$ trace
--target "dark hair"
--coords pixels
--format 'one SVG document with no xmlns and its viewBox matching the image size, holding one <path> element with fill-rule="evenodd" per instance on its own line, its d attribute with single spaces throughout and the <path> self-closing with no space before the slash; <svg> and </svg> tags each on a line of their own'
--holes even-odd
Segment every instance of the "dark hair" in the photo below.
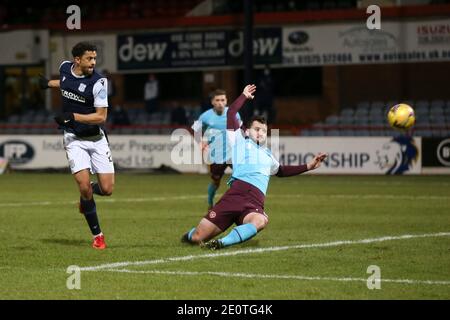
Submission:
<svg viewBox="0 0 450 320">
<path fill-rule="evenodd" d="M 252 125 L 254 121 L 256 121 L 262 124 L 267 125 L 267 121 L 266 120 L 263 116 L 262 116 L 257 115 L 253 116 L 250 120 L 247 125 L 247 128 L 251 128 Z"/>
<path fill-rule="evenodd" d="M 213 92 L 211 92 L 210 96 L 211 100 L 217 96 L 222 95 L 226 95 L 226 91 L 222 89 L 218 89 L 214 90 Z"/>
<path fill-rule="evenodd" d="M 72 55 L 74 58 L 83 56 L 83 54 L 87 51 L 97 51 L 97 47 L 93 44 L 88 42 L 79 42 L 81 43 L 77 43 L 72 49 Z"/>
</svg>

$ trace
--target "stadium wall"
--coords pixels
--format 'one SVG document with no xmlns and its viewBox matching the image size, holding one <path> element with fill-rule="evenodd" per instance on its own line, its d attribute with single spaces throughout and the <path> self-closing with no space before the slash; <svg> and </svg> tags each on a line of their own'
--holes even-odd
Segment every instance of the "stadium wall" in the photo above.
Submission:
<svg viewBox="0 0 450 320">
<path fill-rule="evenodd" d="M 430 100 L 437 99 L 450 100 L 450 91 L 444 89 L 447 75 L 450 71 L 450 51 L 447 46 L 450 41 L 450 19 L 422 17 L 414 20 L 391 20 L 383 23 L 382 30 L 375 32 L 367 29 L 364 23 L 352 21 L 301 25 L 290 23 L 255 28 L 255 68 L 262 68 L 266 63 L 275 68 L 296 68 L 312 66 L 322 66 L 322 93 L 316 96 L 305 97 L 295 93 L 290 97 L 275 97 L 275 106 L 278 111 L 277 124 L 305 124 L 323 120 L 330 114 L 335 113 L 342 107 L 352 107 L 362 101 L 383 101 L 419 99 Z M 143 101 L 126 101 L 123 88 L 124 75 L 132 73 L 165 72 L 173 73 L 200 69 L 204 75 L 213 75 L 214 81 L 209 83 L 204 79 L 202 96 L 206 97 L 212 88 L 223 87 L 233 98 L 236 93 L 237 73 L 242 64 L 243 43 L 239 27 L 217 26 L 212 29 L 201 25 L 195 28 L 181 29 L 177 28 L 156 30 L 144 29 L 102 34 L 91 32 L 68 34 L 54 34 L 50 39 L 51 54 L 49 62 L 53 76 L 57 76 L 59 63 L 69 57 L 72 46 L 80 41 L 92 41 L 99 47 L 97 66 L 99 70 L 108 69 L 118 89 L 111 104 L 125 105 L 129 108 L 143 108 Z M 53 90 L 51 104 L 55 108 L 60 105 L 59 93 Z M 190 100 L 181 102 L 186 105 L 198 104 L 198 96 Z M 161 101 L 161 106 L 170 107 L 171 101 Z M 315 110 L 306 113 L 301 110 Z"/>
</svg>

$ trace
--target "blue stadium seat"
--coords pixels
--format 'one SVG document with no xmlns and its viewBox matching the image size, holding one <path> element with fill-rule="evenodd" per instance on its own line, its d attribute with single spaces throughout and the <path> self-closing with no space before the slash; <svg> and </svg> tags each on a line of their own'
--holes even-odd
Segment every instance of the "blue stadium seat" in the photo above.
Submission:
<svg viewBox="0 0 450 320">
<path fill-rule="evenodd" d="M 341 135 L 339 130 L 338 130 L 332 129 L 334 130 L 326 130 L 325 133 L 326 136 L 339 136 Z"/>
<path fill-rule="evenodd" d="M 326 124 L 335 125 L 337 125 L 339 122 L 339 117 L 335 115 L 331 115 L 327 117 L 325 121 Z"/>
<path fill-rule="evenodd" d="M 309 132 L 311 132 L 311 136 L 325 136 L 324 130 L 320 129 L 313 129 Z"/>
<path fill-rule="evenodd" d="M 356 107 L 356 110 L 364 110 L 362 109 L 368 110 L 370 107 L 370 102 L 366 101 L 361 101 L 363 102 L 359 102 Z"/>
<path fill-rule="evenodd" d="M 355 130 L 355 135 L 358 136 L 370 136 L 370 131 L 368 130 Z"/>
<path fill-rule="evenodd" d="M 346 130 L 341 130 L 340 135 L 343 136 L 353 136 L 355 135 L 354 130 L 350 129 L 344 129 Z"/>
<path fill-rule="evenodd" d="M 428 100 L 418 100 L 415 105 L 414 108 L 417 110 L 421 109 L 425 109 L 428 110 L 430 104 Z"/>
<path fill-rule="evenodd" d="M 430 104 L 431 110 L 431 111 L 435 109 L 443 109 L 445 105 L 445 104 L 444 100 L 434 100 L 432 101 L 431 102 L 431 106 Z"/>
<path fill-rule="evenodd" d="M 355 111 L 354 109 L 350 108 L 343 108 L 340 113 L 342 117 L 343 116 L 353 116 Z"/>
<path fill-rule="evenodd" d="M 383 109 L 387 106 L 386 105 L 383 101 L 373 101 L 371 104 L 370 108 L 373 109 L 374 109 L 385 110 Z"/>
<path fill-rule="evenodd" d="M 301 130 L 299 135 L 302 136 L 311 136 L 311 131 L 308 129 L 304 129 L 302 130 Z"/>
<path fill-rule="evenodd" d="M 354 117 L 352 116 L 341 116 L 340 119 L 339 124 L 344 125 L 350 125 L 354 124 Z"/>
</svg>

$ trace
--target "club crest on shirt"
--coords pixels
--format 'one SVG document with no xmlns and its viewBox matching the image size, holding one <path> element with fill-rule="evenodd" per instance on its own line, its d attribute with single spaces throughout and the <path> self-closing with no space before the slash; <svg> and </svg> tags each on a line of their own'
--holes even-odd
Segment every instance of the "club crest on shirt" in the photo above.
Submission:
<svg viewBox="0 0 450 320">
<path fill-rule="evenodd" d="M 82 83 L 81 83 L 78 88 L 78 91 L 83 92 L 85 91 L 86 85 Z"/>
<path fill-rule="evenodd" d="M 212 210 L 209 214 L 209 218 L 214 219 L 216 217 L 216 213 L 213 211 Z"/>
</svg>

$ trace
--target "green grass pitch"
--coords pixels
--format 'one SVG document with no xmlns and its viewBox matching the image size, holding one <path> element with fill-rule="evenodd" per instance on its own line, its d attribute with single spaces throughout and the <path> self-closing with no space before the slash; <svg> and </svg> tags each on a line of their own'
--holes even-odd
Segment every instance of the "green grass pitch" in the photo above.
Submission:
<svg viewBox="0 0 450 320">
<path fill-rule="evenodd" d="M 83 216 L 77 210 L 78 191 L 70 174 L 13 173 L 0 176 L 0 299 L 288 299 L 450 299 L 450 178 L 445 176 L 320 176 L 306 175 L 288 178 L 271 178 L 265 208 L 270 218 L 268 228 L 246 243 L 214 252 L 180 243 L 180 236 L 196 224 L 205 213 L 208 175 L 185 175 L 117 174 L 114 195 L 108 198 L 96 197 L 100 222 L 109 247 L 102 252 L 91 248 L 91 237 Z M 68 266 L 93 267 L 126 261 L 120 266 L 102 267 L 89 271 L 81 269 L 80 290 L 67 288 Z M 366 279 L 372 275 L 366 269 L 372 265 L 380 267 L 381 289 L 368 290 Z M 382 241 L 381 237 L 399 237 L 405 235 L 415 235 L 410 238 L 388 238 Z M 226 187 L 224 178 L 219 193 L 223 193 Z"/>
</svg>

